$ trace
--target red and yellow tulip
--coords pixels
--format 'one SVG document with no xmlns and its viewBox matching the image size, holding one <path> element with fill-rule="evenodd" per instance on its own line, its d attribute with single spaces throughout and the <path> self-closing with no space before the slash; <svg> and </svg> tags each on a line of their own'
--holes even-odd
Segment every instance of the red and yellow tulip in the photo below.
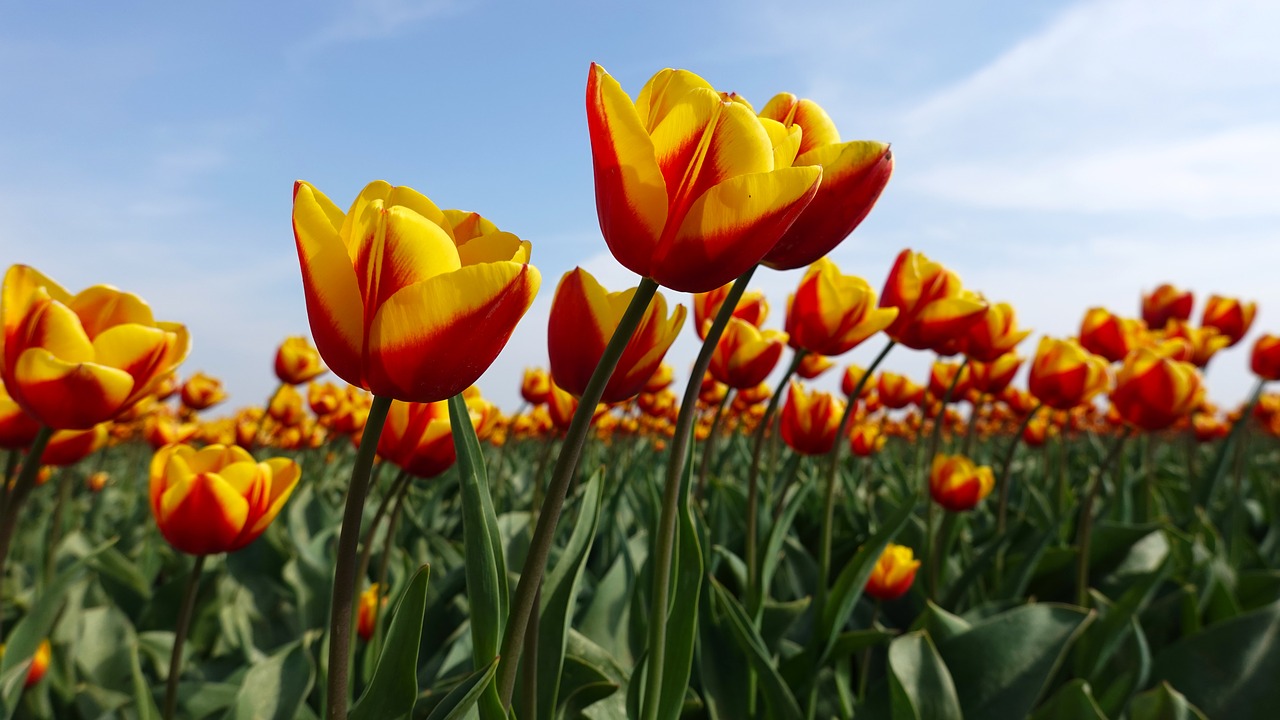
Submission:
<svg viewBox="0 0 1280 720">
<path fill-rule="evenodd" d="M 1269 334 L 1263 334 L 1256 339 L 1251 354 L 1251 368 L 1254 374 L 1263 380 L 1270 381 L 1280 380 L 1280 336 Z"/>
<path fill-rule="evenodd" d="M 180 398 L 183 406 L 192 410 L 199 411 L 207 409 L 226 400 L 227 394 L 223 389 L 221 381 L 202 372 L 196 372 L 183 383 L 180 394 Z"/>
<path fill-rule="evenodd" d="M 903 375 L 884 371 L 879 374 L 877 382 L 877 392 L 883 405 L 891 409 L 901 409 L 914 404 L 918 404 L 923 400 L 924 388 Z"/>
<path fill-rule="evenodd" d="M 845 403 L 829 393 L 815 390 L 807 393 L 798 382 L 792 381 L 788 390 L 787 400 L 781 412 L 780 434 L 786 444 L 802 455 L 822 455 L 830 452 L 836 441 Z"/>
<path fill-rule="evenodd" d="M 444 472 L 456 462 L 456 453 L 452 435 L 447 401 L 431 403 L 407 403 L 396 401 L 391 404 L 383 431 L 378 442 L 378 455 L 410 474 L 424 478 L 434 477 Z"/>
<path fill-rule="evenodd" d="M 1120 317 L 1101 307 L 1095 307 L 1088 309 L 1082 321 L 1079 337 L 1080 344 L 1086 350 L 1112 362 L 1119 362 L 1134 348 L 1145 343 L 1147 330 L 1141 320 Z"/>
<path fill-rule="evenodd" d="M 870 597 L 883 601 L 894 600 L 905 594 L 911 587 L 921 562 L 915 558 L 911 547 L 888 543 L 874 566 L 863 591 Z"/>
<path fill-rule="evenodd" d="M 1029 385 L 1030 392 L 1041 402 L 1049 407 L 1061 410 L 1068 410 L 1087 402 L 1107 388 L 1109 382 L 1108 367 L 1106 360 L 1086 350 L 1074 339 L 1059 340 L 1043 337 L 1040 342 L 1030 370 Z"/>
<path fill-rule="evenodd" d="M 962 455 L 951 455 L 939 454 L 934 458 L 930 475 L 930 490 L 933 500 L 948 510 L 955 512 L 965 511 L 971 509 L 991 492 L 994 486 L 994 476 L 989 466 L 976 466 L 969 458 Z"/>
<path fill-rule="evenodd" d="M 707 331 L 719 312 L 732 286 L 732 282 L 706 292 L 693 294 L 692 301 L 694 320 L 694 328 L 700 339 L 705 339 Z M 768 316 L 769 305 L 764 295 L 759 291 L 748 290 L 743 293 L 736 305 L 732 315 L 760 328 Z"/>
<path fill-rule="evenodd" d="M 1208 297 L 1202 316 L 1201 326 L 1214 328 L 1229 339 L 1229 346 L 1233 346 L 1241 340 L 1251 327 L 1256 314 L 1257 307 L 1255 302 L 1215 295 Z"/>
<path fill-rule="evenodd" d="M 991 363 L 1013 351 L 1030 333 L 1029 329 L 1018 329 L 1015 312 L 1009 302 L 990 305 L 979 321 L 975 322 L 969 329 L 963 341 L 963 351 L 973 361 L 983 363 Z"/>
<path fill-rule="evenodd" d="M 792 347 L 827 356 L 837 356 L 850 350 L 871 336 L 889 326 L 898 314 L 896 307 L 880 308 L 876 306 L 876 293 L 862 278 L 841 273 L 835 263 L 825 258 L 820 258 L 809 266 L 801 280 L 796 292 L 789 298 L 786 321 L 789 343 Z"/>
<path fill-rule="evenodd" d="M 1112 405 L 1121 419 L 1130 425 L 1148 431 L 1162 430 L 1190 414 L 1202 400 L 1203 389 L 1200 374 L 1193 365 L 1170 358 L 1151 348 L 1138 348 L 1127 357 L 1117 375 L 1115 387 L 1111 394 Z"/>
<path fill-rule="evenodd" d="M 977 294 L 964 288 L 957 274 L 919 254 L 907 249 L 899 254 L 885 284 L 880 301 L 881 307 L 898 309 L 898 315 L 885 331 L 889 337 L 908 347 L 919 350 L 931 349 L 935 351 L 949 343 L 956 343 L 986 311 L 987 305 Z"/>
<path fill-rule="evenodd" d="M 774 330 L 761 330 L 747 322 L 737 318 L 731 318 L 710 359 L 709 372 L 716 380 L 732 388 L 740 390 L 752 387 L 764 381 L 776 366 L 787 340 L 786 333 Z"/>
<path fill-rule="evenodd" d="M 972 388 L 978 392 L 990 395 L 996 395 L 1002 393 L 1010 384 L 1023 362 L 1023 358 L 1012 352 L 1008 352 L 997 357 L 994 361 L 988 362 L 973 361 L 969 365 L 969 373 Z"/>
<path fill-rule="evenodd" d="M 1171 320 L 1187 321 L 1191 316 L 1194 300 L 1191 291 L 1183 291 L 1170 284 L 1166 283 L 1155 288 L 1151 293 L 1142 296 L 1142 317 L 1147 326 L 1154 331 L 1163 330 Z"/>
<path fill-rule="evenodd" d="M 868 457 L 880 451 L 885 445 L 887 438 L 880 430 L 878 426 L 870 423 L 859 423 L 852 428 L 849 439 L 851 450 L 855 456 Z"/>
<path fill-rule="evenodd" d="M 1165 341 L 1178 340 L 1185 342 L 1186 349 L 1177 359 L 1191 363 L 1197 367 L 1204 368 L 1216 353 L 1232 344 L 1230 338 L 1220 333 L 1218 329 L 1210 326 L 1194 327 L 1182 320 L 1170 319 L 1162 334 Z"/>
<path fill-rule="evenodd" d="M 308 382 L 324 373 L 326 369 L 316 349 L 305 336 L 293 336 L 285 339 L 277 350 L 274 363 L 274 370 L 277 377 L 283 384 L 296 385 Z"/>
<path fill-rule="evenodd" d="M 801 379 L 811 380 L 818 377 L 834 366 L 834 362 L 826 356 L 814 353 L 806 353 L 801 359 L 799 365 L 797 366 L 796 373 Z"/>
</svg>

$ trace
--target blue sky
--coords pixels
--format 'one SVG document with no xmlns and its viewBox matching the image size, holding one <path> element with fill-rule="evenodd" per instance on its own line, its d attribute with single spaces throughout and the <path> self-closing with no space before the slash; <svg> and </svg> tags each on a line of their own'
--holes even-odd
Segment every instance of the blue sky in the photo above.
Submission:
<svg viewBox="0 0 1280 720">
<path fill-rule="evenodd" d="M 375 177 L 414 187 L 443 206 L 476 210 L 532 243 L 544 291 L 481 388 L 513 408 L 520 368 L 545 358 L 545 313 L 561 273 L 582 263 L 615 290 L 636 282 L 609 257 L 596 223 L 583 97 L 588 65 L 597 60 L 634 94 L 658 68 L 685 67 L 760 104 L 782 89 L 815 99 L 830 112 L 845 137 L 892 141 L 898 168 L 878 207 L 832 258 L 878 287 L 898 250 L 911 246 L 958 270 L 968 285 L 1016 306 L 1023 324 L 1054 335 L 1072 334 L 1089 305 L 1136 315 L 1139 293 L 1167 280 L 1196 291 L 1198 304 L 1212 291 L 1257 299 L 1262 307 L 1254 329 L 1279 332 L 1280 108 L 1280 5 L 1263 1 L 968 2 L 680 3 L 561 2 L 552 4 L 391 0 L 345 0 L 329 2 L 113 3 L 9 3 L 0 12 L 0 261 L 32 263 L 73 290 L 104 281 L 143 295 L 161 318 L 188 323 L 196 345 L 183 371 L 204 370 L 225 379 L 234 403 L 262 402 L 274 381 L 269 367 L 277 341 L 308 330 L 289 219 L 291 182 L 308 179 L 343 206 Z M 1235 402 L 1249 387 L 1246 346 L 1216 358 L 1208 375 L 1213 397 Z M 757 283 L 773 300 L 776 327 L 797 275 L 760 271 Z M 887 365 L 920 376 L 928 359 L 902 350 Z M 697 348 L 688 329 L 671 353 L 676 368 L 686 367 Z M 879 347 L 865 347 L 841 359 L 866 362 Z"/>
</svg>

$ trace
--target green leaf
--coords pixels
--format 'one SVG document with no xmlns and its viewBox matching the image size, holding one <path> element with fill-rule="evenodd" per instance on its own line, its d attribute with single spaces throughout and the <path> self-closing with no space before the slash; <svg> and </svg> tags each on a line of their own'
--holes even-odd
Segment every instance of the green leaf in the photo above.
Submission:
<svg viewBox="0 0 1280 720">
<path fill-rule="evenodd" d="M 1094 699 L 1088 683 L 1080 678 L 1069 682 L 1056 693 L 1032 716 L 1030 720 L 1109 720 Z"/>
<path fill-rule="evenodd" d="M 940 643 L 972 629 L 972 623 L 937 606 L 931 601 L 926 601 L 926 608 L 911 625 L 911 630 L 922 630 L 928 632 L 931 637 Z"/>
<path fill-rule="evenodd" d="M 703 556 L 693 514 L 689 505 L 689 495 L 687 490 L 680 493 L 675 557 L 673 561 L 674 586 L 668 609 L 667 640 L 663 665 L 658 718 L 676 718 L 680 716 L 688 689 L 697 635 L 698 606 L 703 578 Z M 693 465 L 686 462 L 684 487 L 688 487 Z"/>
<path fill-rule="evenodd" d="M 603 496 L 604 468 L 595 471 L 585 487 L 580 513 L 568 543 L 556 564 L 544 581 L 540 614 L 539 638 L 537 648 L 537 718 L 554 718 L 568 637 L 583 571 L 597 532 Z"/>
<path fill-rule="evenodd" d="M 1162 682 L 1158 687 L 1135 697 L 1130 707 L 1129 720 L 1207 720 L 1205 715 L 1182 695 L 1166 682 Z M 1266 713 L 1266 708 L 1260 711 Z"/>
<path fill-rule="evenodd" d="M 803 717 L 800 708 L 794 696 L 782 678 L 744 608 L 719 582 L 711 577 L 710 586 L 718 606 L 722 611 L 736 643 L 756 670 L 768 710 L 767 717 L 783 720 Z"/>
<path fill-rule="evenodd" d="M 300 641 L 290 644 L 263 661 L 252 666 L 246 675 L 238 693 L 233 710 L 227 714 L 227 720 L 292 720 L 298 716 L 300 707 L 304 704 L 314 682 L 314 671 L 310 654 Z"/>
<path fill-rule="evenodd" d="M 1093 614 L 1074 607 L 1051 604 L 1032 604 L 1018 607 L 997 615 L 938 645 L 939 653 L 952 673 L 965 717 L 980 718 L 1023 718 L 1030 713 L 1073 642 L 1092 619 Z"/>
<path fill-rule="evenodd" d="M 1265 711 L 1268 718 L 1280 704 L 1280 684 L 1275 681 L 1280 675 L 1280 601 L 1260 609 L 1208 627 L 1167 647 L 1157 655 L 1153 675 L 1155 679 L 1168 681 L 1211 718 L 1241 718 L 1264 717 L 1257 713 Z"/>
<path fill-rule="evenodd" d="M 417 666 L 427 599 L 427 589 L 430 567 L 424 565 L 416 572 L 396 606 L 370 683 L 350 714 L 350 720 L 380 720 L 399 717 L 410 712 L 418 695 Z"/>
<path fill-rule="evenodd" d="M 761 553 L 761 562 L 760 577 L 755 590 L 756 596 L 750 604 L 756 609 L 754 620 L 758 623 L 763 612 L 765 599 L 768 595 L 767 589 L 771 586 L 775 572 L 782 557 L 782 545 L 788 534 L 796 515 L 803 505 L 815 483 L 810 482 L 797 484 L 781 515 L 770 529 Z"/>
<path fill-rule="evenodd" d="M 955 686 L 948 670 L 928 634 L 923 632 L 914 632 L 895 639 L 890 644 L 888 652 L 889 675 L 893 720 L 963 720 Z"/>
<path fill-rule="evenodd" d="M 142 672 L 138 652 L 137 644 L 130 645 L 130 666 L 134 697 L 134 705 L 138 720 L 160 720 L 161 715 L 149 686 L 146 678 Z"/>
<path fill-rule="evenodd" d="M 474 672 L 466 677 L 444 697 L 427 718 L 427 720 L 461 720 L 476 704 L 486 688 L 492 686 L 491 682 L 498 666 L 498 658 L 495 656 L 488 666 Z"/>
<path fill-rule="evenodd" d="M 1076 650 L 1075 674 L 1099 684 L 1106 664 L 1126 637 L 1131 620 L 1146 607 L 1158 586 L 1164 579 L 1172 567 L 1171 558 L 1166 558 L 1155 571 L 1147 574 L 1131 586 L 1115 604 L 1107 608 L 1100 619 L 1094 623 L 1081 638 Z"/>
</svg>

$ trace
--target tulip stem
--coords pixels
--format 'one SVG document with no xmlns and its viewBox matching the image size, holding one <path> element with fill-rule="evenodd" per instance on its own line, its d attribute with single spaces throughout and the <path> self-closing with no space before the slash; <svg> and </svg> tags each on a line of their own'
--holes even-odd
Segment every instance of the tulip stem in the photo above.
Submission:
<svg viewBox="0 0 1280 720">
<path fill-rule="evenodd" d="M 392 501 L 399 497 L 402 489 L 408 486 L 410 477 L 407 471 L 401 469 L 381 500 L 369 527 L 363 537 L 357 574 L 358 582 L 363 583 L 366 578 L 370 563 L 375 536 L 383 518 L 390 507 Z"/>
<path fill-rule="evenodd" d="M 1011 439 L 1003 455 L 999 480 L 999 497 L 997 515 L 997 534 L 1002 536 L 1006 529 L 1007 513 L 1010 488 L 1009 477 L 1013 458 L 1025 432 L 1034 418 L 1043 407 L 1043 403 L 1036 405 L 1026 416 Z"/>
<path fill-rule="evenodd" d="M 1107 455 L 1090 477 L 1080 515 L 1076 541 L 1078 550 L 1076 583 L 1077 589 L 1077 604 L 1082 607 L 1088 607 L 1090 551 L 1093 516 L 1093 508 L 1101 483 L 1102 476 L 1109 472 L 1121 454 L 1121 450 L 1132 432 L 1132 428 L 1126 428 L 1115 440 Z"/>
<path fill-rule="evenodd" d="M 190 572 L 176 624 L 167 682 L 163 716 L 164 720 L 172 720 L 177 706 L 177 692 L 182 666 L 183 651 L 189 630 L 199 586 L 199 582 L 207 555 L 198 555 Z"/>
<path fill-rule="evenodd" d="M 734 388 L 729 388 L 717 406 L 704 443 L 702 458 L 699 468 L 699 478 L 695 498 L 700 499 L 704 497 L 709 473 L 709 466 L 713 457 L 713 450 L 715 442 L 726 408 L 731 401 L 736 392 Z"/>
<path fill-rule="evenodd" d="M 644 316 L 658 288 L 656 281 L 646 277 L 641 280 L 590 378 L 573 416 L 550 480 L 509 613 L 502 645 L 496 680 L 500 698 L 505 709 L 510 708 L 526 630 L 532 616 L 569 485 L 576 471 L 597 405 L 622 355 Z"/>
<path fill-rule="evenodd" d="M 326 717 L 330 720 L 345 720 L 348 713 L 348 692 L 351 656 L 351 628 L 357 581 L 357 554 L 362 518 L 378 441 L 393 399 L 374 395 L 353 466 L 337 550 L 331 609 L 326 702 Z"/>
<path fill-rule="evenodd" d="M 976 428 L 981 410 L 985 407 L 988 397 L 986 393 L 981 393 L 976 401 L 972 406 L 966 433 L 961 453 L 967 457 L 971 457 L 970 453 L 976 432 Z"/>
<path fill-rule="evenodd" d="M 676 538 L 676 520 L 682 488 L 681 478 L 689 455 L 699 391 L 716 346 L 757 266 L 752 266 L 734 282 L 705 337 L 687 383 L 678 414 L 667 465 L 657 534 L 654 539 L 653 582 L 650 610 L 647 667 L 641 705 L 641 716 L 646 720 L 654 720 L 658 717 L 664 667 L 672 562 Z"/>
<path fill-rule="evenodd" d="M 0 624 L 3 620 L 4 600 L 3 585 L 8 554 L 24 500 L 35 487 L 40 466 L 40 460 L 54 431 L 46 426 L 42 426 L 28 449 L 17 478 L 8 493 L 3 511 L 0 515 Z"/>
</svg>

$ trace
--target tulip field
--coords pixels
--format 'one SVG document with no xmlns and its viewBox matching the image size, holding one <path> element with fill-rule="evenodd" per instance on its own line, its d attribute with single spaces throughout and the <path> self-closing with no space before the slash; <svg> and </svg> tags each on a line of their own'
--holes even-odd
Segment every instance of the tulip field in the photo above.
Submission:
<svg viewBox="0 0 1280 720">
<path fill-rule="evenodd" d="M 111 285 L 66 290 L 42 270 L 15 264 L 3 275 L 0 438 L 7 462 L 0 492 L 0 706 L 6 719 L 692 719 L 1142 720 L 1274 718 L 1280 698 L 1280 398 L 1265 385 L 1280 378 L 1280 336 L 1251 333 L 1258 308 L 1251 301 L 1172 287 L 1135 288 L 1133 308 L 1085 308 L 1077 336 L 1032 338 L 1011 304 L 986 297 L 937 260 L 899 248 L 887 278 L 848 275 L 829 257 L 892 187 L 893 155 L 885 142 L 843 140 L 819 104 L 782 92 L 758 109 L 685 70 L 661 70 L 634 97 L 595 64 L 589 69 L 586 106 L 601 235 L 616 259 L 636 276 L 635 287 L 611 291 L 580 267 L 557 281 L 547 329 L 548 364 L 500 381 L 520 390 L 521 407 L 499 407 L 475 388 L 543 287 L 530 242 L 473 212 L 439 208 L 420 191 L 375 180 L 349 204 L 302 180 L 293 187 L 292 225 L 311 333 L 262 350 L 279 386 L 262 404 L 231 407 L 219 379 L 183 367 L 192 340 L 179 318 Z M 1241 405 L 1221 408 L 1205 393 L 1204 374 L 1240 372 L 1246 356 L 1257 388 Z M 785 308 L 773 308 L 752 283 L 765 272 L 805 268 Z M 882 369 L 886 357 L 925 352 L 935 361 L 927 378 Z M 692 368 L 663 360 L 681 332 L 702 342 Z M 841 358 L 864 344 L 878 353 L 866 368 Z"/>
</svg>

